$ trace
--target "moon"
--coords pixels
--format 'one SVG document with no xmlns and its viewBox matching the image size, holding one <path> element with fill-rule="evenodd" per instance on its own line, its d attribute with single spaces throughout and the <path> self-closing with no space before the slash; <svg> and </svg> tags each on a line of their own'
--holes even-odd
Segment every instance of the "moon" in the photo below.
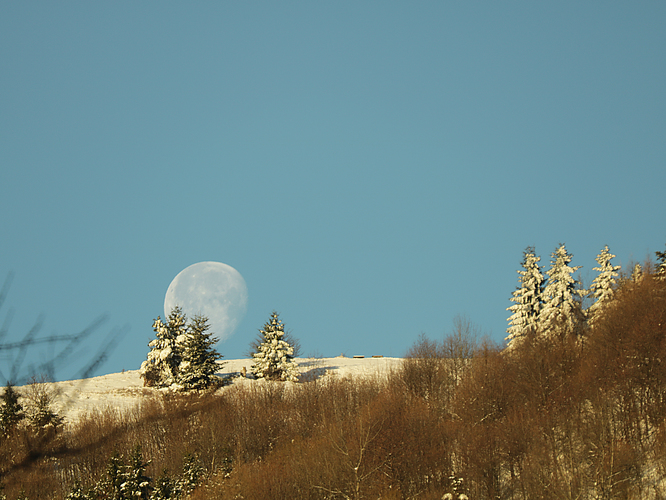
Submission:
<svg viewBox="0 0 666 500">
<path fill-rule="evenodd" d="M 247 312 L 248 292 L 245 280 L 237 270 L 226 264 L 218 262 L 201 262 L 189 266 L 183 270 L 174 278 L 169 286 L 165 296 L 164 307 L 165 319 L 169 315 L 174 307 L 180 306 L 189 320 L 199 314 L 207 317 L 211 326 L 210 330 L 221 342 L 230 337 Z"/>
</svg>

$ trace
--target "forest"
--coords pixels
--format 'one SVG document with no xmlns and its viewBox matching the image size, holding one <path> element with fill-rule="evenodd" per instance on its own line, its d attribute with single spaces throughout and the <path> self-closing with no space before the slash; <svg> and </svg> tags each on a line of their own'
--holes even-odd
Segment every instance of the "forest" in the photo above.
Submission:
<svg viewBox="0 0 666 500">
<path fill-rule="evenodd" d="M 10 423 L 11 389 L 6 387 L 2 402 L 3 431 L 0 440 L 0 498 L 15 499 L 257 499 L 626 499 L 665 498 L 666 490 L 666 251 L 626 273 L 611 265 L 607 247 L 597 259 L 599 275 L 586 294 L 573 277 L 564 245 L 552 254 L 551 268 L 544 277 L 532 248 L 527 248 L 510 312 L 507 347 L 476 337 L 474 324 L 461 317 L 441 340 L 421 335 L 395 370 L 371 377 L 313 377 L 295 382 L 276 380 L 187 391 L 154 391 L 135 410 L 123 413 L 111 410 L 92 412 L 74 423 L 63 423 L 47 412 L 45 422 Z M 41 385 L 35 384 L 35 398 L 39 401 Z M 586 308 L 583 295 L 594 303 Z"/>
</svg>

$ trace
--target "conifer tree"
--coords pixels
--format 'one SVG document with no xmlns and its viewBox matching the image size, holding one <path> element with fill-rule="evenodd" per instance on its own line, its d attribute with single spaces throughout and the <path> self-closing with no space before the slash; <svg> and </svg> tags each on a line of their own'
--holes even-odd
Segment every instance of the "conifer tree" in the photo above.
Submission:
<svg viewBox="0 0 666 500">
<path fill-rule="evenodd" d="M 120 490 L 123 499 L 147 499 L 151 489 L 150 484 L 151 479 L 146 474 L 146 468 L 148 464 L 144 462 L 141 447 L 137 445 L 130 458 L 130 463 L 124 467 L 123 475 L 124 481 L 121 485 Z"/>
<path fill-rule="evenodd" d="M 151 489 L 150 484 L 151 479 L 145 474 L 147 465 L 143 460 L 141 448 L 138 444 L 130 457 L 130 463 L 126 464 L 122 456 L 118 452 L 114 452 L 109 460 L 107 467 L 107 479 L 95 485 L 93 497 L 97 498 L 103 498 L 111 500 L 127 500 L 145 498 L 149 498 Z"/>
<path fill-rule="evenodd" d="M 522 262 L 523 269 L 518 271 L 519 276 L 519 285 L 512 295 L 510 300 L 515 303 L 507 309 L 513 314 L 508 318 L 509 326 L 506 333 L 510 334 L 506 338 L 510 347 L 517 340 L 532 332 L 536 332 L 539 314 L 541 310 L 544 278 L 539 267 L 540 257 L 536 256 L 534 247 L 526 247 Z"/>
<path fill-rule="evenodd" d="M 572 276 L 581 266 L 569 266 L 573 256 L 566 251 L 565 244 L 561 244 L 551 255 L 551 265 L 547 273 L 548 278 L 544 290 L 544 303 L 539 318 L 540 326 L 546 330 L 551 330 L 563 326 L 567 331 L 572 332 L 577 323 L 580 309 L 580 304 L 575 295 L 579 296 L 584 292 L 575 289 L 579 282 Z"/>
<path fill-rule="evenodd" d="M 218 341 L 209 330 L 208 318 L 199 315 L 194 317 L 188 326 L 187 332 L 181 343 L 181 362 L 179 368 L 178 382 L 185 389 L 203 389 L 209 387 L 214 381 L 216 372 L 221 366 L 215 362 L 222 357 L 212 346 Z"/>
<path fill-rule="evenodd" d="M 19 395 L 10 382 L 8 382 L 1 398 L 2 403 L 0 406 L 0 432 L 5 435 L 8 435 L 11 431 L 24 417 L 23 408 L 19 402 Z"/>
<path fill-rule="evenodd" d="M 107 479 L 96 488 L 100 493 L 105 492 L 111 500 L 122 500 L 122 496 L 121 487 L 125 479 L 125 465 L 121 456 L 118 452 L 114 452 L 110 458 L 107 467 Z"/>
<path fill-rule="evenodd" d="M 146 386 L 168 387 L 177 382 L 178 378 L 178 371 L 181 360 L 180 343 L 184 340 L 186 332 L 186 318 L 181 308 L 177 306 L 171 312 L 165 325 L 158 315 L 152 326 L 157 337 L 149 342 L 150 350 L 145 361 L 141 365 L 140 374 Z"/>
<path fill-rule="evenodd" d="M 616 279 L 619 275 L 620 266 L 613 266 L 610 261 L 617 256 L 610 253 L 608 246 L 606 245 L 595 259 L 599 266 L 592 269 L 599 272 L 591 286 L 591 298 L 595 300 L 588 310 L 588 319 L 590 326 L 593 326 L 600 314 L 607 306 L 613 298 Z"/>
<path fill-rule="evenodd" d="M 33 378 L 29 386 L 26 398 L 28 402 L 26 409 L 27 418 L 34 430 L 39 430 L 48 427 L 58 428 L 62 425 L 64 420 L 53 408 L 53 404 L 55 396 L 48 387 L 44 378 L 40 379 Z"/>
<path fill-rule="evenodd" d="M 154 489 L 149 500 L 170 500 L 180 498 L 175 480 L 171 478 L 166 467 L 156 481 Z"/>
<path fill-rule="evenodd" d="M 86 492 L 82 486 L 79 480 L 75 480 L 75 482 L 71 490 L 65 498 L 65 500 L 94 500 L 98 497 L 92 493 Z"/>
<path fill-rule="evenodd" d="M 204 473 L 204 469 L 195 455 L 188 453 L 183 457 L 183 469 L 181 478 L 177 484 L 177 490 L 182 494 L 187 494 L 193 491 L 199 483 Z"/>
<path fill-rule="evenodd" d="M 657 259 L 658 264 L 656 272 L 656 276 L 660 279 L 666 279 L 666 250 L 664 251 L 657 251 L 655 252 Z"/>
<path fill-rule="evenodd" d="M 254 363 L 252 367 L 252 371 L 256 377 L 274 380 L 283 380 L 296 381 L 299 375 L 298 366 L 294 359 L 294 350 L 293 346 L 284 340 L 284 325 L 279 319 L 277 312 L 273 311 L 269 320 L 264 326 L 264 330 L 260 330 L 261 340 L 258 347 L 257 352 L 253 353 Z"/>
</svg>

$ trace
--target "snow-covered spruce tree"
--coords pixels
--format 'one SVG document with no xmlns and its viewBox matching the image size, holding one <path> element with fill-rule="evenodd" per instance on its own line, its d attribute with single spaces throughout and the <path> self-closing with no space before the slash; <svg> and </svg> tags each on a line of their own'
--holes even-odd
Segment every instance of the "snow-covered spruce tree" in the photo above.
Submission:
<svg viewBox="0 0 666 500">
<path fill-rule="evenodd" d="M 183 457 L 183 469 L 181 477 L 177 482 L 176 491 L 180 494 L 186 495 L 194 490 L 198 485 L 205 472 L 204 469 L 196 455 L 188 453 Z"/>
<path fill-rule="evenodd" d="M 37 431 L 51 427 L 57 429 L 63 424 L 64 419 L 53 410 L 53 405 L 56 394 L 51 391 L 44 378 L 40 379 L 33 378 L 28 387 L 26 398 L 28 402 L 26 406 L 26 416 L 33 430 Z"/>
<path fill-rule="evenodd" d="M 115 451 L 109 460 L 107 467 L 107 478 L 101 482 L 97 483 L 93 489 L 91 496 L 96 499 L 125 500 L 138 499 L 143 498 L 148 499 L 151 491 L 150 483 L 151 479 L 145 475 L 146 467 L 148 464 L 144 462 L 140 446 L 137 446 L 130 457 L 130 463 L 126 464 L 122 456 Z"/>
<path fill-rule="evenodd" d="M 212 346 L 218 341 L 209 330 L 208 318 L 200 315 L 194 317 L 188 325 L 187 332 L 181 343 L 181 362 L 179 366 L 178 384 L 184 389 L 188 390 L 197 389 L 205 389 L 215 382 L 215 374 L 221 366 L 215 362 L 222 357 Z"/>
<path fill-rule="evenodd" d="M 544 303 L 539 318 L 540 327 L 546 332 L 555 330 L 562 327 L 568 332 L 573 332 L 578 323 L 580 311 L 580 298 L 584 291 L 576 289 L 579 283 L 572 275 L 582 266 L 569 266 L 573 256 L 566 251 L 565 244 L 561 244 L 551 255 L 551 267 L 546 273 L 548 277 L 544 291 Z"/>
<path fill-rule="evenodd" d="M 114 452 L 108 461 L 106 470 L 107 478 L 99 482 L 94 486 L 93 491 L 94 494 L 103 498 L 108 498 L 111 500 L 121 500 L 122 498 L 121 486 L 124 482 L 126 476 L 125 471 L 125 465 L 122 457 L 118 452 Z"/>
<path fill-rule="evenodd" d="M 660 279 L 666 279 L 666 251 L 657 251 L 655 252 L 657 259 L 657 263 L 656 276 Z"/>
<path fill-rule="evenodd" d="M 152 324 L 157 338 L 150 341 L 148 345 L 151 349 L 141 366 L 140 375 L 144 380 L 144 386 L 168 387 L 177 382 L 178 376 L 178 370 L 181 360 L 179 343 L 183 340 L 186 332 L 186 318 L 181 308 L 177 306 L 171 312 L 165 325 L 159 317 Z"/>
<path fill-rule="evenodd" d="M 151 490 L 150 483 L 151 479 L 145 474 L 148 463 L 144 462 L 141 447 L 137 445 L 130 458 L 130 463 L 125 467 L 123 472 L 124 480 L 120 487 L 121 494 L 123 499 L 148 499 Z"/>
<path fill-rule="evenodd" d="M 172 500 L 180 497 L 180 493 L 176 486 L 176 481 L 170 476 L 168 469 L 164 468 L 162 473 L 155 482 L 155 486 L 149 500 Z"/>
<path fill-rule="evenodd" d="M 0 405 L 0 432 L 4 435 L 8 435 L 11 431 L 24 417 L 22 405 L 18 402 L 19 398 L 19 395 L 11 383 L 7 382 L 7 384 L 1 398 L 2 403 Z"/>
<path fill-rule="evenodd" d="M 507 330 L 508 335 L 506 339 L 510 348 L 519 339 L 524 337 L 528 334 L 537 330 L 539 314 L 541 310 L 544 278 L 539 265 L 540 257 L 536 256 L 534 247 L 526 247 L 522 262 L 523 269 L 517 271 L 519 275 L 519 285 L 512 295 L 510 300 L 515 303 L 507 309 L 513 314 L 508 319 L 509 326 Z"/>
<path fill-rule="evenodd" d="M 79 480 L 76 480 L 72 488 L 68 494 L 65 498 L 65 500 L 96 500 L 98 497 L 91 492 L 87 492 L 82 486 Z"/>
<path fill-rule="evenodd" d="M 588 322 L 591 328 L 602 312 L 608 305 L 613 298 L 616 284 L 616 279 L 619 275 L 620 266 L 613 266 L 610 261 L 617 256 L 610 253 L 607 244 L 596 258 L 596 260 L 599 266 L 592 269 L 599 272 L 593 282 L 590 289 L 590 297 L 596 301 L 589 307 L 587 312 L 588 316 Z"/>
<path fill-rule="evenodd" d="M 287 342 L 283 338 L 285 334 L 283 323 L 279 320 L 278 313 L 273 311 L 269 320 L 264 326 L 260 333 L 262 339 L 258 347 L 257 352 L 253 353 L 254 363 L 252 367 L 252 372 L 256 377 L 274 380 L 282 380 L 297 381 L 299 374 L 298 366 L 294 359 L 294 347 Z"/>
<path fill-rule="evenodd" d="M 633 283 L 638 283 L 642 280 L 644 275 L 642 266 L 638 263 L 634 266 L 634 267 L 630 278 Z"/>
</svg>

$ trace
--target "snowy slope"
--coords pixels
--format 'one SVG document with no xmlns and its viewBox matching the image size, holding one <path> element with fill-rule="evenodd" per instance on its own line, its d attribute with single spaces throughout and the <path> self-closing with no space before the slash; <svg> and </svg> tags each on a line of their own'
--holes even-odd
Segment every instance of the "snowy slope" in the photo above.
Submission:
<svg viewBox="0 0 666 500">
<path fill-rule="evenodd" d="M 94 410 L 103 410 L 110 408 L 119 411 L 125 411 L 141 403 L 142 397 L 152 395 L 160 389 L 145 388 L 138 369 L 86 379 L 60 382 L 48 384 L 57 394 L 55 401 L 55 410 L 69 422 L 75 422 L 81 414 Z M 337 357 L 333 358 L 297 358 L 302 380 L 306 381 L 325 376 L 368 376 L 387 372 L 401 363 L 401 358 L 358 358 Z M 237 360 L 222 360 L 222 366 L 218 374 L 231 376 L 232 384 L 243 383 L 254 383 L 250 380 L 241 378 L 243 367 L 249 375 L 252 361 L 248 359 Z M 22 393 L 24 388 L 18 388 Z"/>
</svg>

